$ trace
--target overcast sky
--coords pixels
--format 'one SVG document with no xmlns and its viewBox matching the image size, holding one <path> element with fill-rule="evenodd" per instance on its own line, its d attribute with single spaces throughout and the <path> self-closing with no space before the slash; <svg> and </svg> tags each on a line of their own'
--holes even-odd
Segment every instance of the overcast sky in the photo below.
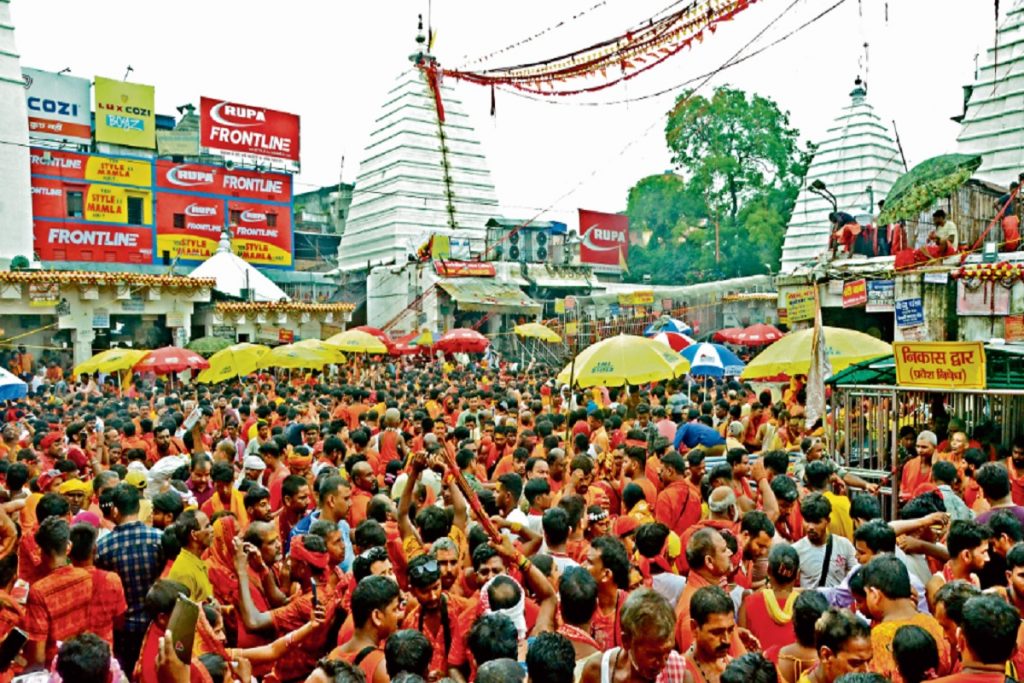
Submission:
<svg viewBox="0 0 1024 683">
<path fill-rule="evenodd" d="M 295 191 L 337 182 L 343 155 L 345 181 L 354 182 L 371 125 L 395 77 L 410 64 L 417 13 L 427 11 L 427 0 L 346 1 L 188 0 L 157 4 L 139 0 L 13 0 L 12 10 L 22 65 L 52 70 L 70 67 L 74 76 L 122 78 L 129 63 L 134 70 L 129 80 L 156 85 L 157 112 L 175 114 L 175 107 L 206 95 L 293 112 L 302 116 L 302 171 Z M 718 67 L 779 15 L 785 16 L 747 51 L 761 47 L 834 4 L 835 0 L 760 0 L 694 49 L 681 53 L 646 74 L 590 98 L 558 98 L 540 102 L 498 92 L 496 118 L 489 117 L 489 91 L 467 83 L 455 88 L 481 137 L 502 205 L 507 215 L 525 219 L 553 206 L 555 218 L 565 217 L 579 207 L 615 212 L 624 210 L 628 190 L 639 178 L 671 167 L 663 139 L 664 114 L 675 98 L 672 94 L 629 104 L 584 106 L 635 97 L 674 85 Z M 834 12 L 776 47 L 715 77 L 701 92 L 724 83 L 776 99 L 806 141 L 820 138 L 848 98 L 855 75 L 864 73 L 862 44 L 869 41 L 869 100 L 884 121 L 896 120 L 909 165 L 954 149 L 958 126 L 948 119 L 962 111 L 962 86 L 972 81 L 976 54 L 992 45 L 994 26 L 992 0 L 847 0 Z M 513 43 L 598 4 L 601 0 L 520 0 L 514 3 L 474 0 L 433 0 L 432 18 L 437 34 L 435 51 L 444 66 L 453 67 Z M 492 67 L 560 54 L 611 36 L 673 3 L 669 0 L 608 0 L 582 17 L 487 62 Z"/>
</svg>

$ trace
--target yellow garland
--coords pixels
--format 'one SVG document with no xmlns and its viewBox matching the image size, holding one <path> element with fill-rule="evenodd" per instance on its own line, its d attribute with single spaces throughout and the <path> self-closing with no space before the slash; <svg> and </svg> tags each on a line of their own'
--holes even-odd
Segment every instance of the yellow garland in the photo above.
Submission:
<svg viewBox="0 0 1024 683">
<path fill-rule="evenodd" d="M 795 589 L 791 591 L 784 606 L 780 609 L 773 590 L 769 588 L 763 589 L 766 609 L 769 615 L 777 624 L 782 625 L 790 623 L 793 616 L 793 608 L 796 599 L 800 591 Z"/>
</svg>

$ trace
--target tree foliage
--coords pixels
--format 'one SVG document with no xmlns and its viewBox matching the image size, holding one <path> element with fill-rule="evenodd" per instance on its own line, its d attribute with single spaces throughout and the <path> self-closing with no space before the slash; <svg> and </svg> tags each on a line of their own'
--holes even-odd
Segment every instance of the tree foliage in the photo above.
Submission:
<svg viewBox="0 0 1024 683">
<path fill-rule="evenodd" d="M 684 92 L 668 115 L 665 130 L 666 142 L 677 171 L 643 178 L 629 191 L 627 211 L 632 229 L 650 233 L 646 246 L 630 250 L 630 278 L 639 281 L 648 273 L 653 283 L 678 284 L 761 273 L 777 267 L 785 231 L 797 193 L 810 159 L 811 150 L 803 151 L 798 146 L 798 131 L 790 126 L 788 116 L 771 99 L 720 86 L 709 99 Z M 718 235 L 720 259 L 715 258 L 715 229 Z"/>
</svg>

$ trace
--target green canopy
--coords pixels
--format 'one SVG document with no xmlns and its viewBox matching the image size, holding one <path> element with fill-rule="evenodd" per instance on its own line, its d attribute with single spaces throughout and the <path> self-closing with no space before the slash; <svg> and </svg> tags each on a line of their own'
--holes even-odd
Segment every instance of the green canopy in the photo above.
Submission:
<svg viewBox="0 0 1024 683">
<path fill-rule="evenodd" d="M 948 196 L 967 181 L 982 163 L 981 156 L 961 154 L 948 154 L 934 157 L 922 162 L 899 178 L 886 196 L 884 209 L 878 220 L 879 224 L 883 225 L 903 219 L 911 219 L 928 209 L 936 199 Z"/>
<path fill-rule="evenodd" d="M 1002 390 L 1024 390 L 1024 345 L 1014 344 L 1004 345 L 986 345 L 986 389 L 995 391 Z M 854 364 L 827 379 L 826 383 L 836 387 L 858 385 L 881 386 L 896 386 L 896 381 L 894 356 L 888 355 Z"/>
<path fill-rule="evenodd" d="M 205 358 L 208 358 L 217 352 L 226 348 L 234 343 L 232 340 L 220 337 L 206 336 L 189 341 L 185 348 L 193 351 L 201 355 Z"/>
</svg>

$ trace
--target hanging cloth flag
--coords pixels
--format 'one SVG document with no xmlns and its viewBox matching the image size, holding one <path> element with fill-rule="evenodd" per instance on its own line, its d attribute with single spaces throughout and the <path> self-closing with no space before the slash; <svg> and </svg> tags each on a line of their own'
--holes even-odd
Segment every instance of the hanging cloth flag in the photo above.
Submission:
<svg viewBox="0 0 1024 683">
<path fill-rule="evenodd" d="M 832 370 L 828 357 L 817 287 L 815 287 L 815 304 L 816 308 L 811 349 L 811 363 L 808 374 L 806 388 L 806 404 L 805 413 L 807 430 L 810 430 L 818 419 L 823 419 L 825 415 L 825 379 L 831 376 Z"/>
</svg>

